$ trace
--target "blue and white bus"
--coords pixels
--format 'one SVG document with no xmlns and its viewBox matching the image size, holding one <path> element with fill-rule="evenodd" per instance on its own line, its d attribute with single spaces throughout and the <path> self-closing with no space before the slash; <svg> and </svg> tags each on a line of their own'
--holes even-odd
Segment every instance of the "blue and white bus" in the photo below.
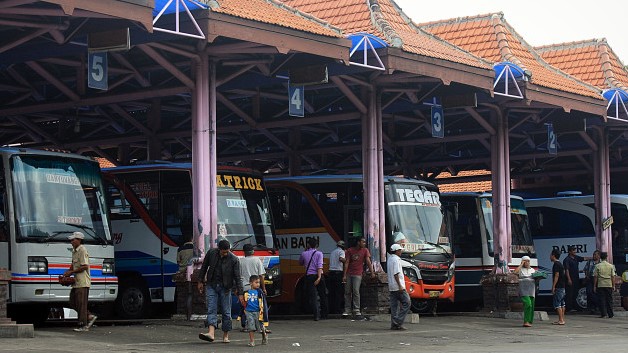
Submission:
<svg viewBox="0 0 628 353">
<path fill-rule="evenodd" d="M 104 169 L 114 238 L 116 271 L 120 280 L 120 293 L 116 302 L 116 311 L 120 317 L 132 319 L 149 316 L 152 303 L 172 303 L 175 299 L 175 285 L 171 276 L 177 272 L 177 249 L 186 241 L 185 236 L 191 236 L 193 228 L 192 164 L 186 163 L 152 162 L 152 163 Z M 262 178 L 248 169 L 232 167 L 219 167 L 217 175 L 217 186 L 218 236 L 230 240 L 234 254 L 243 256 L 242 246 L 252 244 L 256 249 L 256 254 L 266 267 L 265 285 L 269 297 L 279 295 L 281 288 L 279 265 L 279 254 L 274 248 L 274 230 L 272 225 L 270 206 Z"/>
<path fill-rule="evenodd" d="M 11 273 L 8 296 L 9 315 L 14 318 L 38 322 L 47 319 L 51 307 L 59 307 L 68 304 L 70 288 L 59 285 L 57 277 L 69 269 L 71 262 L 71 246 L 67 238 L 73 231 L 82 231 L 85 235 L 84 243 L 90 256 L 90 272 L 92 283 L 89 294 L 89 304 L 103 304 L 114 301 L 117 295 L 117 278 L 114 274 L 114 252 L 99 164 L 87 157 L 66 153 L 16 148 L 0 148 L 0 268 L 7 268 Z"/>
<path fill-rule="evenodd" d="M 552 265 L 548 255 L 555 248 L 561 251 L 564 255 L 561 260 L 566 256 L 568 246 L 572 245 L 576 247 L 577 255 L 584 257 L 591 257 L 596 249 L 594 196 L 589 194 L 584 196 L 560 196 L 548 198 L 526 199 L 525 203 L 530 216 L 531 229 L 535 247 L 539 256 L 539 268 L 550 274 Z M 612 236 L 612 247 L 613 261 L 619 275 L 628 269 L 627 259 L 628 249 L 628 195 L 611 194 L 610 197 L 612 222 L 611 226 Z M 584 270 L 585 262 L 580 262 L 580 290 L 575 302 L 583 309 L 587 307 L 587 301 Z M 551 296 L 551 281 L 541 281 L 539 296 Z"/>
<path fill-rule="evenodd" d="M 441 193 L 441 201 L 451 215 L 451 221 L 450 230 L 453 236 L 453 249 L 456 261 L 456 301 L 458 302 L 482 300 L 482 288 L 480 282 L 482 276 L 491 272 L 494 266 L 492 195 L 487 193 L 460 192 L 462 193 Z M 511 270 L 520 264 L 522 256 L 527 255 L 531 257 L 531 266 L 536 268 L 538 264 L 529 226 L 528 215 L 523 199 L 517 196 L 511 196 L 510 202 L 511 206 L 512 261 L 507 265 Z"/>
</svg>

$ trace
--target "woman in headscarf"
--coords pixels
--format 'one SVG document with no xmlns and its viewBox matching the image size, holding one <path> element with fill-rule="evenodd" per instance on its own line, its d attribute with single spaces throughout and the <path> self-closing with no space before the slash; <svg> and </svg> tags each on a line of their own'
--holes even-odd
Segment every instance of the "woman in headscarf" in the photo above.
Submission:
<svg viewBox="0 0 628 353">
<path fill-rule="evenodd" d="M 524 320 L 523 327 L 531 327 L 534 317 L 536 283 L 533 274 L 536 271 L 530 265 L 530 256 L 522 256 L 521 263 L 515 271 L 515 272 L 519 277 L 519 290 L 521 299 L 523 303 L 523 316 Z"/>
</svg>

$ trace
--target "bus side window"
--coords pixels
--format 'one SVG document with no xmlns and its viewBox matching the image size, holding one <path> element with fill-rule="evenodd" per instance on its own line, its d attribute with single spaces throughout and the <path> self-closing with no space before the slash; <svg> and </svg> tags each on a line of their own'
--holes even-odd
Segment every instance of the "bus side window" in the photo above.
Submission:
<svg viewBox="0 0 628 353">
<path fill-rule="evenodd" d="M 113 185 L 107 183 L 106 188 L 108 196 L 108 207 L 110 211 L 111 220 L 121 220 L 133 218 L 131 212 L 131 207 L 125 198 L 123 193 Z"/>
<path fill-rule="evenodd" d="M 454 238 L 453 243 L 455 255 L 461 257 L 482 257 L 482 244 L 478 211 L 475 203 L 468 200 L 460 199 L 462 200 L 457 200 L 458 204 L 458 217 L 453 220 L 453 230 Z"/>
</svg>

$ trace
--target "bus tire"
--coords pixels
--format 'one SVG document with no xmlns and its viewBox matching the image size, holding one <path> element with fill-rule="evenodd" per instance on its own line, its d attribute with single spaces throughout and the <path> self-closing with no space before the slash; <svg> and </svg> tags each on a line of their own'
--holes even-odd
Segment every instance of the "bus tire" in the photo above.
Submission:
<svg viewBox="0 0 628 353">
<path fill-rule="evenodd" d="M 432 313 L 434 310 L 436 306 L 436 301 L 434 300 L 428 300 L 412 299 L 411 302 L 411 311 L 414 313 Z"/>
<path fill-rule="evenodd" d="M 587 309 L 588 304 L 587 301 L 587 292 L 586 287 L 581 287 L 578 291 L 577 295 L 575 299 L 577 305 L 579 309 L 583 310 Z"/>
<path fill-rule="evenodd" d="M 150 305 L 150 298 L 148 290 L 146 286 L 140 278 L 134 277 L 120 282 L 118 295 L 115 302 L 117 316 L 124 319 L 139 319 L 143 318 L 150 313 L 149 307 Z"/>
</svg>

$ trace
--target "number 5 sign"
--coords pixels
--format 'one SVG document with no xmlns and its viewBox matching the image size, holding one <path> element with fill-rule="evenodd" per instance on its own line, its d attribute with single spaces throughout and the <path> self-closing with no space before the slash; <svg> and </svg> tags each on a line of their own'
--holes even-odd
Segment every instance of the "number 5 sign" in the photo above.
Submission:
<svg viewBox="0 0 628 353">
<path fill-rule="evenodd" d="M 108 90 L 108 73 L 107 52 L 89 52 L 88 55 L 88 87 L 101 90 Z"/>
<path fill-rule="evenodd" d="M 289 85 L 289 115 L 297 117 L 304 117 L 304 86 L 295 86 Z"/>
</svg>

